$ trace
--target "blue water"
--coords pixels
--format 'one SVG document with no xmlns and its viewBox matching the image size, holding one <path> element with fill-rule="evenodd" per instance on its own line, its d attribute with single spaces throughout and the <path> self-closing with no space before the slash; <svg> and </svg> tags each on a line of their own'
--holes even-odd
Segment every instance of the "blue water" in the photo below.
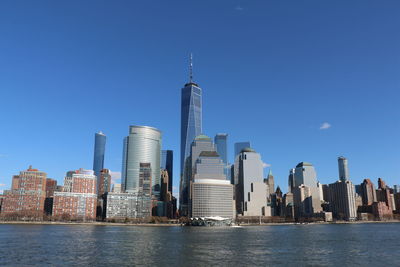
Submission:
<svg viewBox="0 0 400 267">
<path fill-rule="evenodd" d="M 390 224 L 369 224 L 260 226 L 237 228 L 171 227 L 104 226 L 76 225 L 0 225 L 0 266 L 43 266 L 47 265 L 58 266 L 70 265 L 79 266 L 207 266 L 400 266 L 400 222 Z"/>
</svg>

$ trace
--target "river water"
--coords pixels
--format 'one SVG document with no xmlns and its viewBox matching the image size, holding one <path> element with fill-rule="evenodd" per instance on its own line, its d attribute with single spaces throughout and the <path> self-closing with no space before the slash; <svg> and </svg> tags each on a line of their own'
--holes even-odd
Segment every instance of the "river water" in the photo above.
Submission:
<svg viewBox="0 0 400 267">
<path fill-rule="evenodd" d="M 377 224 L 305 225 L 260 226 L 236 228 L 176 227 L 101 226 L 81 225 L 0 225 L 0 266 L 7 266 L 129 266 L 228 266 L 232 267 L 243 266 L 400 266 L 400 223 L 375 223 Z"/>
</svg>

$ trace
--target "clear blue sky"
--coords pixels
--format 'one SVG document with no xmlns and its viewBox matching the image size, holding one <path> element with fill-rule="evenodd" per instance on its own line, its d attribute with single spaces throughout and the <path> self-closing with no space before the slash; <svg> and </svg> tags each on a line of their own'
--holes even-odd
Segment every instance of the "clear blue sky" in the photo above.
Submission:
<svg viewBox="0 0 400 267">
<path fill-rule="evenodd" d="M 189 52 L 194 53 L 194 79 L 203 89 L 203 132 L 212 137 L 219 132 L 229 133 L 229 161 L 233 161 L 233 142 L 251 141 L 255 150 L 261 153 L 264 161 L 271 165 L 278 184 L 286 191 L 288 170 L 301 161 L 308 161 L 315 165 L 321 183 L 334 182 L 338 177 L 337 156 L 343 155 L 349 159 L 351 180 L 357 184 L 367 177 L 372 178 L 375 184 L 378 177 L 383 177 L 390 184 L 400 184 L 400 104 L 400 1 L 337 0 L 277 1 L 268 0 L 238 1 L 155 1 L 21 1 L 5 0 L 0 2 L 0 134 L 0 191 L 9 188 L 12 175 L 32 165 L 62 183 L 66 171 L 79 168 L 92 168 L 94 133 L 101 130 L 108 135 L 105 166 L 114 171 L 121 170 L 122 140 L 131 124 L 155 126 L 163 131 L 163 148 L 175 150 L 175 169 L 174 186 L 178 186 L 180 122 L 180 92 L 188 77 L 187 65 Z M 330 128 L 319 129 L 324 122 Z"/>
</svg>

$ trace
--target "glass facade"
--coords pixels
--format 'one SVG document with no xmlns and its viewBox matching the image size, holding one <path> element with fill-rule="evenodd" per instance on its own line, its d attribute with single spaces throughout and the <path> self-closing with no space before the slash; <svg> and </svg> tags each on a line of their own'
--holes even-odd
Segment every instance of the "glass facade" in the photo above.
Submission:
<svg viewBox="0 0 400 267">
<path fill-rule="evenodd" d="M 155 128 L 144 126 L 130 126 L 130 131 L 129 136 L 124 139 L 123 148 L 124 153 L 123 155 L 122 178 L 123 190 L 130 193 L 138 193 L 140 189 L 139 183 L 140 177 L 141 164 L 147 163 L 149 168 L 151 168 L 151 174 L 152 194 L 159 198 L 160 190 L 160 172 L 161 142 L 161 132 Z"/>
<path fill-rule="evenodd" d="M 234 146 L 235 150 L 235 153 L 234 158 L 236 158 L 236 156 L 240 154 L 241 150 L 245 148 L 251 148 L 251 146 L 250 142 L 237 142 L 237 144 L 236 142 Z"/>
<path fill-rule="evenodd" d="M 185 159 L 190 155 L 190 147 L 195 137 L 202 133 L 202 89 L 196 84 L 192 82 L 187 84 L 182 88 L 181 103 L 181 156 L 180 163 L 181 175 L 183 172 Z"/>
<path fill-rule="evenodd" d="M 105 143 L 106 145 L 106 136 L 100 131 L 99 133 L 95 133 L 95 137 L 94 154 L 93 168 L 94 172 L 97 177 L 97 192 L 98 190 L 98 186 L 100 183 L 100 172 L 104 167 Z"/>
<path fill-rule="evenodd" d="M 168 191 L 172 192 L 173 186 L 173 151 L 171 150 L 162 150 L 161 157 L 161 169 L 163 169 L 167 170 L 168 174 Z"/>
<path fill-rule="evenodd" d="M 224 173 L 227 179 L 230 179 L 229 175 L 230 171 L 230 167 L 228 164 L 228 160 L 227 144 L 227 140 L 228 134 L 222 133 L 221 134 L 217 134 L 214 139 L 214 141 L 216 148 L 217 152 L 219 155 L 225 166 L 224 167 Z"/>
</svg>

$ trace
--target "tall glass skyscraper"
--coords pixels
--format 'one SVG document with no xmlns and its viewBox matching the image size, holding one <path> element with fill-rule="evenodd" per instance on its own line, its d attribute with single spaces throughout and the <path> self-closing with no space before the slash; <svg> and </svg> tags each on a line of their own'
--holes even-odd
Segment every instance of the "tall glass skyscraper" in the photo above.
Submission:
<svg viewBox="0 0 400 267">
<path fill-rule="evenodd" d="M 160 181 L 161 177 L 160 170 L 161 144 L 161 132 L 156 128 L 145 126 L 130 126 L 129 136 L 124 138 L 123 147 L 123 160 L 121 177 L 122 187 L 126 192 L 135 193 L 139 193 L 140 185 L 139 186 L 141 165 L 146 164 L 151 170 L 151 176 L 152 194 L 157 197 L 159 197 L 160 191 Z"/>
<path fill-rule="evenodd" d="M 95 133 L 95 135 L 94 154 L 93 167 L 94 172 L 97 177 L 97 190 L 98 192 L 98 188 L 100 176 L 100 172 L 104 167 L 105 146 L 106 142 L 106 138 L 105 134 L 100 131 L 101 132 Z"/>
<path fill-rule="evenodd" d="M 230 167 L 228 165 L 228 160 L 227 155 L 228 157 L 227 148 L 227 140 L 228 134 L 224 133 L 219 133 L 221 134 L 217 134 L 214 138 L 214 142 L 216 147 L 217 152 L 222 160 L 224 164 L 224 173 L 228 180 L 229 179 L 230 179 L 229 175 L 230 171 Z"/>
<path fill-rule="evenodd" d="M 226 165 L 228 161 L 227 158 L 227 140 L 228 134 L 224 133 L 220 133 L 215 136 L 214 141 L 216 148 L 217 152 L 225 165 Z"/>
<path fill-rule="evenodd" d="M 190 60 L 190 76 L 189 83 L 185 84 L 184 88 L 182 88 L 181 97 L 181 155 L 180 162 L 181 176 L 184 169 L 184 163 L 186 159 L 190 154 L 190 148 L 192 143 L 196 136 L 200 135 L 202 132 L 202 90 L 197 84 L 193 82 L 192 77 L 192 60 Z"/>
<path fill-rule="evenodd" d="M 172 192 L 173 186 L 173 151 L 171 150 L 162 150 L 161 157 L 161 168 L 167 170 L 168 174 L 168 191 Z"/>
</svg>

